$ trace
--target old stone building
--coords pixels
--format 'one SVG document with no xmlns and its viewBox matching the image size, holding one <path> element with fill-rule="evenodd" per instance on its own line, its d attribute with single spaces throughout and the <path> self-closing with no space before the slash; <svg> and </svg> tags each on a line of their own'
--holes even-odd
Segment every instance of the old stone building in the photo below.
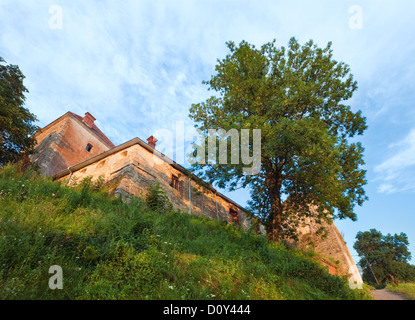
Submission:
<svg viewBox="0 0 415 320">
<path fill-rule="evenodd" d="M 180 165 L 158 152 L 156 148 L 157 139 L 152 136 L 147 139 L 147 143 L 137 137 L 118 146 L 114 145 L 101 131 L 94 123 L 95 119 L 88 111 L 84 117 L 68 112 L 47 126 L 35 135 L 38 143 L 37 152 L 31 159 L 38 163 L 43 174 L 62 180 L 69 185 L 86 177 L 91 177 L 95 179 L 102 177 L 107 182 L 114 186 L 114 193 L 125 198 L 144 195 L 149 185 L 158 182 L 165 189 L 174 208 L 193 214 L 204 216 L 213 219 L 222 219 L 232 223 L 240 224 L 245 228 L 249 228 L 251 221 L 250 215 L 244 208 L 225 196 Z M 322 254 L 322 263 L 326 265 L 331 273 L 343 275 L 349 274 L 358 283 L 362 282 L 356 266 L 342 237 L 334 224 L 326 226 L 329 231 L 327 239 L 321 239 L 314 235 L 317 227 L 310 222 L 301 229 L 301 238 L 303 243 L 313 242 L 316 251 Z"/>
<path fill-rule="evenodd" d="M 43 174 L 53 176 L 61 171 L 91 158 L 115 147 L 113 143 L 108 139 L 94 123 L 95 119 L 88 111 L 83 118 L 71 112 L 67 113 L 44 128 L 35 135 L 38 144 L 37 148 L 37 153 L 32 157 L 32 161 L 38 163 Z"/>
<path fill-rule="evenodd" d="M 95 119 L 88 111 L 84 117 L 68 112 L 41 130 L 35 137 L 38 143 L 37 152 L 32 158 L 40 167 L 42 173 L 63 180 L 69 185 L 86 177 L 94 179 L 101 177 L 107 182 L 116 184 L 114 192 L 126 198 L 143 195 L 151 184 L 158 182 L 166 190 L 167 194 L 175 209 L 215 219 L 222 219 L 240 224 L 246 228 L 250 227 L 250 220 L 245 209 L 206 183 L 183 167 L 155 150 L 157 139 L 153 137 L 148 138 L 147 143 L 138 138 L 133 139 L 118 146 L 114 145 L 101 131 L 94 123 Z"/>
</svg>

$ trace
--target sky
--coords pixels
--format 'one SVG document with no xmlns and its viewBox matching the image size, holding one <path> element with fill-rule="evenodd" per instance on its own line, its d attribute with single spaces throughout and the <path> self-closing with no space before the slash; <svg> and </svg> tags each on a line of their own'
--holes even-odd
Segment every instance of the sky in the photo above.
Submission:
<svg viewBox="0 0 415 320">
<path fill-rule="evenodd" d="M 415 96 L 415 22 L 413 18 L 415 2 L 399 0 L 316 0 L 257 0 L 253 1 L 233 0 L 150 0 L 111 1 L 95 0 L 56 0 L 52 1 L 0 0 L 0 55 L 10 64 L 18 65 L 26 77 L 24 83 L 29 91 L 26 95 L 26 107 L 39 118 L 38 125 L 42 128 L 68 111 L 82 115 L 88 111 L 97 119 L 96 124 L 117 146 L 137 136 L 144 140 L 154 134 L 157 138 L 180 127 L 189 133 L 195 124 L 188 117 L 190 105 L 204 101 L 213 94 L 201 81 L 208 80 L 214 73 L 217 60 L 225 57 L 228 52 L 226 41 L 238 43 L 244 40 L 258 47 L 276 38 L 276 46 L 287 46 L 289 39 L 294 36 L 301 44 L 311 39 L 321 48 L 331 41 L 335 59 L 349 65 L 359 88 L 348 103 L 354 111 L 360 110 L 367 119 L 368 130 L 359 139 L 365 149 L 364 156 L 368 182 L 365 188 L 369 200 L 356 209 L 358 221 L 344 220 L 335 222 L 356 262 L 359 260 L 353 246 L 357 232 L 376 229 L 384 234 L 406 233 L 410 241 L 409 249 L 413 256 L 411 263 L 415 262 Z M 249 198 L 247 189 L 231 193 L 222 191 L 227 196 L 244 206 Z"/>
</svg>

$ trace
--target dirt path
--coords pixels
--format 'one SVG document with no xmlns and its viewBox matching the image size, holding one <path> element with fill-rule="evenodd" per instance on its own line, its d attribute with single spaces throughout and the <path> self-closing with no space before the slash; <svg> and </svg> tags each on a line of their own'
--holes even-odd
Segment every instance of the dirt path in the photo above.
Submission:
<svg viewBox="0 0 415 320">
<path fill-rule="evenodd" d="M 375 300 L 408 300 L 408 299 L 396 293 L 390 291 L 386 289 L 382 289 L 380 290 L 373 290 L 371 293 Z"/>
</svg>

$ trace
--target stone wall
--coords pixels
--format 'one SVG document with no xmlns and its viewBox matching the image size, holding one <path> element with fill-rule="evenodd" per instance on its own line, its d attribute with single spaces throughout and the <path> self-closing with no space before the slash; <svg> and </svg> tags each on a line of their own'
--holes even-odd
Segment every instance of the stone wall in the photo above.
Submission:
<svg viewBox="0 0 415 320">
<path fill-rule="evenodd" d="M 35 135 L 38 145 L 36 149 L 37 153 L 31 156 L 31 161 L 36 162 L 39 166 L 42 174 L 52 176 L 75 164 L 82 162 L 106 151 L 110 148 L 104 143 L 86 127 L 87 126 L 69 113 L 63 116 L 46 127 L 40 132 Z M 88 152 L 86 149 L 88 142 L 93 148 Z"/>
<path fill-rule="evenodd" d="M 328 267 L 331 274 L 348 275 L 359 284 L 363 283 L 361 276 L 344 240 L 334 222 L 328 223 L 318 224 L 311 218 L 307 218 L 298 229 L 299 235 L 299 241 L 295 244 L 304 247 L 312 246 L 316 252 L 322 256 L 321 262 Z M 323 226 L 326 231 L 323 237 L 317 231 Z M 316 210 L 311 207 L 311 211 Z"/>
<path fill-rule="evenodd" d="M 70 184 L 78 182 L 87 177 L 92 177 L 93 180 L 102 177 L 106 182 L 116 184 L 115 193 L 127 197 L 131 195 L 141 197 L 145 195 L 149 186 L 157 182 L 166 190 L 167 194 L 175 209 L 214 219 L 221 219 L 231 222 L 236 222 L 248 229 L 250 225 L 250 221 L 243 208 L 224 196 L 202 181 L 177 165 L 173 165 L 169 162 L 161 159 L 139 143 L 137 138 L 137 143 L 130 143 L 119 147 L 119 151 L 101 155 L 96 160 L 92 159 L 85 164 L 69 170 L 59 178 Z M 173 184 L 173 177 L 177 178 Z"/>
</svg>

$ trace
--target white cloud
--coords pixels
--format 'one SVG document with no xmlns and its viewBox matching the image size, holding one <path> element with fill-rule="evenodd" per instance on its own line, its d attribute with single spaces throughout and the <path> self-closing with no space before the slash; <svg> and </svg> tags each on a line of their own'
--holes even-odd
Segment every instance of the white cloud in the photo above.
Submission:
<svg viewBox="0 0 415 320">
<path fill-rule="evenodd" d="M 378 180 L 382 181 L 378 188 L 378 192 L 383 193 L 394 193 L 402 191 L 415 191 L 415 129 L 412 129 L 408 135 L 400 142 L 390 145 L 388 149 L 393 149 L 393 154 L 386 160 L 374 168 L 374 170 L 378 175 Z"/>
<path fill-rule="evenodd" d="M 174 129 L 176 121 L 185 121 L 186 128 L 193 126 L 187 114 L 191 104 L 203 101 L 211 94 L 201 82 L 210 78 L 217 60 L 227 55 L 225 42 L 246 40 L 258 46 L 275 38 L 278 45 L 286 46 L 289 38 L 295 35 L 302 43 L 313 38 L 320 47 L 332 40 L 336 58 L 350 64 L 367 97 L 365 101 L 375 116 L 370 118 L 377 121 L 379 115 L 388 116 L 395 105 L 405 103 L 412 98 L 404 88 L 413 81 L 414 64 L 405 64 L 406 74 L 398 70 L 390 80 L 391 70 L 404 59 L 408 61 L 414 48 L 410 41 L 405 41 L 405 33 L 409 40 L 412 30 L 406 21 L 412 21 L 410 8 L 402 11 L 400 6 L 379 0 L 362 3 L 364 19 L 363 29 L 359 31 L 349 29 L 349 5 L 326 0 L 316 1 L 240 1 L 228 0 L 190 1 L 186 0 L 164 1 L 84 1 L 80 0 L 66 1 L 47 0 L 35 3 L 25 0 L 1 0 L 0 6 L 0 54 L 10 63 L 18 64 L 26 76 L 26 84 L 29 90 L 27 105 L 38 117 L 44 126 L 69 110 L 81 114 L 89 110 L 98 120 L 101 128 L 117 145 L 137 136 L 144 139 L 160 128 Z M 62 6 L 63 28 L 56 30 L 49 29 L 50 9 L 53 4 Z M 383 73 L 375 73 L 389 65 L 393 65 Z M 367 79 L 384 79 L 372 83 Z"/>
</svg>

